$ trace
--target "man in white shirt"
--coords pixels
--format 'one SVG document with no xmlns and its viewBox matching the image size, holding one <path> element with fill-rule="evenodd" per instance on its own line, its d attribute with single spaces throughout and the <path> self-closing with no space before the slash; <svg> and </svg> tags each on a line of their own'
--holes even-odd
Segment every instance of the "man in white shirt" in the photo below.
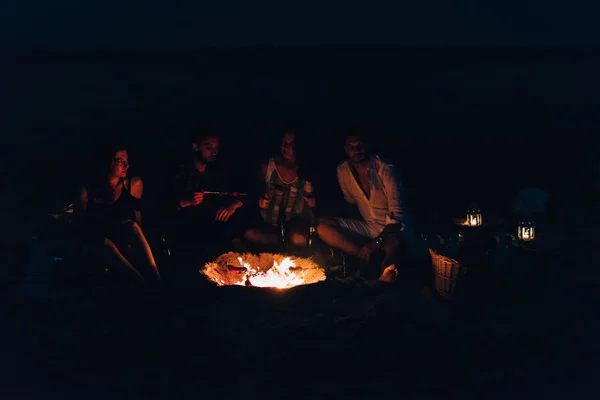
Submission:
<svg viewBox="0 0 600 400">
<path fill-rule="evenodd" d="M 383 271 L 379 279 L 385 281 L 393 281 L 397 274 L 395 257 L 400 247 L 405 244 L 407 235 L 411 232 L 408 222 L 406 205 L 403 196 L 402 181 L 393 164 L 382 159 L 378 156 L 369 154 L 365 139 L 357 135 L 346 136 L 345 149 L 348 158 L 338 165 L 337 172 L 338 181 L 346 202 L 356 206 L 363 219 L 331 218 L 322 220 L 317 229 L 320 238 L 328 245 L 367 262 L 378 251 L 383 250 L 385 255 L 381 266 Z"/>
</svg>

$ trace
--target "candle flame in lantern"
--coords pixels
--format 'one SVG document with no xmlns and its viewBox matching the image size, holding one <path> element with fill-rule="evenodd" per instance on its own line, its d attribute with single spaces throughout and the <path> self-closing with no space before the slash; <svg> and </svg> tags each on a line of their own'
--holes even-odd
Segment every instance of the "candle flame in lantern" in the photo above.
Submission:
<svg viewBox="0 0 600 400">
<path fill-rule="evenodd" d="M 466 220 L 463 225 L 470 226 L 477 226 L 481 225 L 481 221 L 479 216 L 477 215 L 468 215 Z"/>
<path fill-rule="evenodd" d="M 521 227 L 520 230 L 521 236 L 520 234 L 520 239 L 524 241 L 529 241 L 534 239 L 534 235 L 533 228 L 529 227 Z"/>
</svg>

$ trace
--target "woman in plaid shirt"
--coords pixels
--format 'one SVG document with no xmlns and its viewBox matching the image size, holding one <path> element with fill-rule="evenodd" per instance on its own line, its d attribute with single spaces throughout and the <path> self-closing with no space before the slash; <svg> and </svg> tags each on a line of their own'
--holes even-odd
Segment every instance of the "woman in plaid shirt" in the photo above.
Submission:
<svg viewBox="0 0 600 400">
<path fill-rule="evenodd" d="M 282 154 L 278 157 L 270 158 L 268 162 L 260 166 L 260 179 L 264 192 L 258 203 L 263 222 L 259 227 L 248 229 L 245 233 L 245 239 L 252 243 L 262 245 L 275 246 L 280 243 L 280 224 L 284 223 L 287 239 L 293 246 L 305 247 L 311 221 L 314 217 L 313 209 L 316 205 L 313 190 L 313 186 L 299 171 L 299 166 L 297 162 L 296 134 L 288 132 L 282 136 L 280 150 Z"/>
</svg>

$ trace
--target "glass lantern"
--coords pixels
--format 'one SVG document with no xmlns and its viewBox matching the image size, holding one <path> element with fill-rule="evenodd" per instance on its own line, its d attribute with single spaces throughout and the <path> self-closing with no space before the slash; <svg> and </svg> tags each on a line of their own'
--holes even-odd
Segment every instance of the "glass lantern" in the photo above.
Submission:
<svg viewBox="0 0 600 400">
<path fill-rule="evenodd" d="M 517 232 L 519 240 L 526 242 L 533 240 L 535 237 L 535 226 L 534 221 L 528 220 L 526 221 L 520 221 L 518 226 L 518 230 Z"/>
<path fill-rule="evenodd" d="M 468 226 L 474 227 L 475 226 L 481 226 L 482 224 L 482 215 L 480 210 L 476 207 L 472 207 L 467 210 L 466 221 L 465 225 Z"/>
</svg>

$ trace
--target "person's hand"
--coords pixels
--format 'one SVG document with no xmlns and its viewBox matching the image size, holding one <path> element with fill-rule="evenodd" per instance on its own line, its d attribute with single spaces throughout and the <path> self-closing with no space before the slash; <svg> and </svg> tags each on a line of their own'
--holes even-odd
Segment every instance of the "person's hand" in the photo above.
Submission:
<svg viewBox="0 0 600 400">
<path fill-rule="evenodd" d="M 368 262 L 370 260 L 371 256 L 379 247 L 379 246 L 375 240 L 372 240 L 363 246 L 360 250 L 358 256 L 361 260 Z"/>
<path fill-rule="evenodd" d="M 234 214 L 237 209 L 236 205 L 235 204 L 227 207 L 221 208 L 216 214 L 216 215 L 215 219 L 220 222 L 227 222 L 231 216 L 232 215 Z"/>
<path fill-rule="evenodd" d="M 195 206 L 203 202 L 204 196 L 204 192 L 200 191 L 202 192 L 194 192 L 192 200 L 192 205 Z"/>
<path fill-rule="evenodd" d="M 270 195 L 267 193 L 265 193 L 263 197 L 259 199 L 258 204 L 259 208 L 263 209 L 267 209 L 269 206 L 270 199 Z"/>
<path fill-rule="evenodd" d="M 315 197 L 311 195 L 306 197 L 305 198 L 307 205 L 311 208 L 315 208 L 316 206 L 316 201 Z"/>
<path fill-rule="evenodd" d="M 194 192 L 194 193 L 191 199 L 183 200 L 180 201 L 180 206 L 181 208 L 185 208 L 191 206 L 195 206 L 203 202 L 204 196 L 204 192 Z"/>
</svg>

